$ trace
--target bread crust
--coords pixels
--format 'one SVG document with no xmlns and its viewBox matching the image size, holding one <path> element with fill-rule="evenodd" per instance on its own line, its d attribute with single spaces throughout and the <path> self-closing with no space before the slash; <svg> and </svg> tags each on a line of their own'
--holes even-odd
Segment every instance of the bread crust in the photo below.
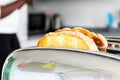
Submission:
<svg viewBox="0 0 120 80">
<path fill-rule="evenodd" d="M 37 46 L 52 47 L 59 47 L 70 48 L 74 48 L 86 50 L 95 51 L 101 51 L 106 52 L 106 48 L 108 45 L 106 38 L 102 35 L 101 34 L 97 34 L 93 32 L 90 32 L 89 30 L 79 27 L 77 27 L 72 29 L 70 28 L 65 28 L 57 30 L 54 32 L 49 33 L 43 36 L 39 41 L 37 45 Z"/>
<path fill-rule="evenodd" d="M 80 33 L 76 32 L 74 32 L 70 30 L 68 31 L 62 29 L 62 30 L 57 31 L 55 32 L 49 33 L 42 37 L 39 41 L 37 45 L 37 46 L 48 47 L 59 47 L 68 48 L 72 48 L 86 50 L 94 51 L 98 51 L 98 49 L 96 45 L 92 39 L 87 36 L 86 36 L 82 33 L 78 32 Z"/>
<path fill-rule="evenodd" d="M 87 36 L 93 39 L 97 46 L 100 47 L 106 48 L 108 45 L 106 38 L 102 35 L 101 34 L 97 34 L 93 32 L 91 32 L 86 29 L 79 27 L 75 28 L 73 28 L 72 31 L 77 32 L 81 32 Z"/>
</svg>

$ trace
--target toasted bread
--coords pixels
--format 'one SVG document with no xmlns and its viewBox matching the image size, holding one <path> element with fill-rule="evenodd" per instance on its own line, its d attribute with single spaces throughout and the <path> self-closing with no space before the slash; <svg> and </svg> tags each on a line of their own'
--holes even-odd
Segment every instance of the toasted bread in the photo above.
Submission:
<svg viewBox="0 0 120 80">
<path fill-rule="evenodd" d="M 88 30 L 83 28 L 77 27 L 78 28 L 73 28 L 72 31 L 76 32 L 80 32 L 86 35 L 87 36 L 92 38 L 98 47 L 102 48 L 106 48 L 108 45 L 106 38 L 102 35 L 101 34 L 97 34 L 93 32 L 88 31 Z"/>
<path fill-rule="evenodd" d="M 70 28 L 65 28 L 54 31 L 56 32 L 49 33 L 42 37 L 39 41 L 37 46 L 41 46 L 52 47 L 59 47 L 70 48 L 74 48 L 81 49 L 85 50 L 98 51 L 99 48 L 99 51 L 103 51 L 106 52 L 106 48 L 108 45 L 106 38 L 102 35 L 101 34 L 97 34 L 86 29 L 78 27 L 77 27 L 72 29 Z"/>
<path fill-rule="evenodd" d="M 78 34 L 78 32 L 74 32 L 70 30 L 66 30 L 64 29 L 63 31 L 63 28 L 61 32 L 61 30 L 55 32 L 49 33 L 43 36 L 39 41 L 37 45 L 37 46 L 48 47 L 52 47 L 67 48 L 72 48 L 86 50 L 94 51 L 98 51 L 98 49 L 96 45 L 93 40 L 89 37 L 85 35 L 84 34 L 79 32 Z"/>
</svg>

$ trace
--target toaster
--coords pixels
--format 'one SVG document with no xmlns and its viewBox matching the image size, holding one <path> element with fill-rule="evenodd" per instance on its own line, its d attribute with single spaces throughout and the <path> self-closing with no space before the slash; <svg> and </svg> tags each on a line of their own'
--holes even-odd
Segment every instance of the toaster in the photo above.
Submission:
<svg viewBox="0 0 120 80">
<path fill-rule="evenodd" d="M 46 47 L 27 47 L 29 48 L 19 49 L 11 53 L 7 58 L 3 66 L 2 72 L 2 76 L 1 80 L 120 80 L 120 56 L 115 54 L 112 54 L 108 52 L 107 53 L 101 52 L 95 52 L 82 50 L 63 48 L 58 48 L 50 47 L 52 48 Z"/>
</svg>

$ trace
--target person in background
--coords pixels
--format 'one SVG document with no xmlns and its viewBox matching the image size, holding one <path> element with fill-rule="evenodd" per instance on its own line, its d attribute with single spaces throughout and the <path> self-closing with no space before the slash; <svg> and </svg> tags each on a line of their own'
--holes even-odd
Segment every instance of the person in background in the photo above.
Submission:
<svg viewBox="0 0 120 80">
<path fill-rule="evenodd" d="M 1 77 L 2 67 L 4 62 L 9 53 L 19 48 L 20 48 L 19 42 L 17 37 L 16 35 L 19 21 L 20 16 L 19 18 L 19 14 L 20 12 L 19 9 L 25 4 L 31 2 L 31 0 L 0 0 L 0 75 Z"/>
</svg>

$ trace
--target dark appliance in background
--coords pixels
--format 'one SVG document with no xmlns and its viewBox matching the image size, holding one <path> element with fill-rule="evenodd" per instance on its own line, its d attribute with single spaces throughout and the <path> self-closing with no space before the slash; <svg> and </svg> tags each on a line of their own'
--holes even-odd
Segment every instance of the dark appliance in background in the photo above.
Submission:
<svg viewBox="0 0 120 80">
<path fill-rule="evenodd" d="M 56 13 L 57 14 L 53 14 L 52 18 L 51 16 L 50 27 L 50 31 L 54 31 L 58 29 L 62 28 L 62 19 L 60 14 Z"/>
<path fill-rule="evenodd" d="M 48 15 L 47 15 L 44 13 L 31 13 L 30 15 L 29 13 L 28 20 L 28 34 L 31 35 L 42 34 L 47 32 L 48 30 L 49 32 L 49 26 Z"/>
<path fill-rule="evenodd" d="M 62 28 L 62 22 L 61 15 L 59 14 L 53 14 L 52 17 L 50 13 L 33 13 L 35 14 L 31 13 L 33 14 L 29 14 L 28 23 L 28 34 L 31 35 L 44 34 L 49 32 L 54 31 L 58 29 Z"/>
</svg>

